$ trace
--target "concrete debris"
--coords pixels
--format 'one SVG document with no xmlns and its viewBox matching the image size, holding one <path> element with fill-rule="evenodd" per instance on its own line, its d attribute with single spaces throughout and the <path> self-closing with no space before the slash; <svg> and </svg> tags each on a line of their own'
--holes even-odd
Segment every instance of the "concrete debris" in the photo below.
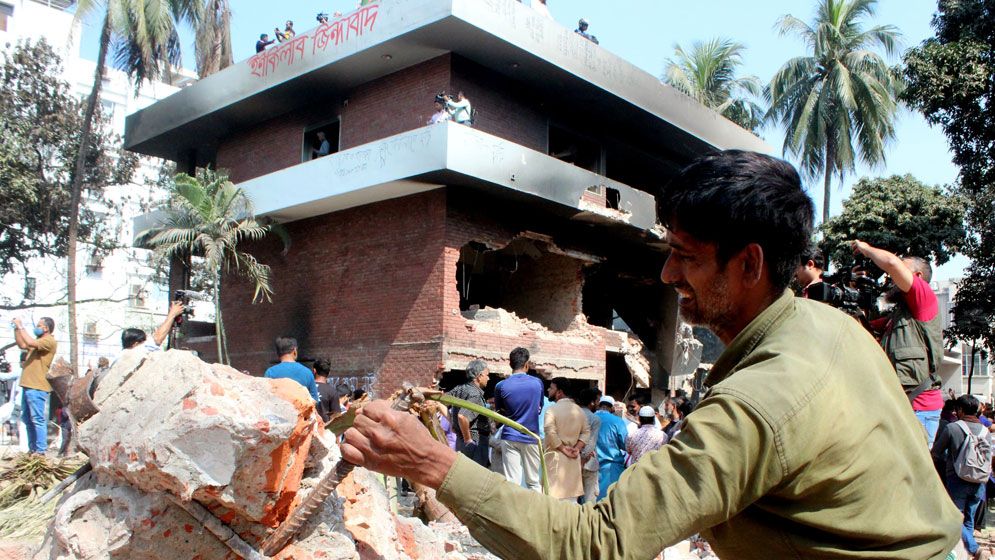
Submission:
<svg viewBox="0 0 995 560">
<path fill-rule="evenodd" d="M 64 495 L 35 560 L 89 560 L 121 558 L 132 560 L 175 560 L 179 558 L 234 558 L 229 549 L 171 500 L 177 498 L 201 504 L 255 548 L 284 520 L 341 458 L 335 438 L 322 427 L 306 389 L 291 381 L 250 377 L 226 366 L 206 364 L 187 352 L 171 351 L 162 353 L 127 352 L 100 380 L 94 399 L 101 411 L 80 426 L 80 446 L 88 453 L 95 468 Z M 478 545 L 442 525 L 430 527 L 418 520 L 393 514 L 380 476 L 357 467 L 301 529 L 296 540 L 273 558 L 286 560 L 447 559 L 484 558 L 475 552 Z"/>
<path fill-rule="evenodd" d="M 520 317 L 515 313 L 501 308 L 482 307 L 474 305 L 460 314 L 467 320 L 467 330 L 479 332 L 492 332 L 498 334 L 513 336 L 521 335 L 528 331 L 542 337 L 547 337 L 552 340 L 564 340 L 569 342 L 571 338 L 597 342 L 602 339 L 597 327 L 593 327 L 587 323 L 586 317 L 581 313 L 577 314 L 565 332 L 556 332 L 552 331 L 540 323 Z"/>
<path fill-rule="evenodd" d="M 625 333 L 628 335 L 622 344 L 620 349 L 626 366 L 633 378 L 637 388 L 650 388 L 651 384 L 651 365 L 653 358 L 653 354 L 646 350 L 643 343 L 639 337 L 632 333 Z"/>
</svg>

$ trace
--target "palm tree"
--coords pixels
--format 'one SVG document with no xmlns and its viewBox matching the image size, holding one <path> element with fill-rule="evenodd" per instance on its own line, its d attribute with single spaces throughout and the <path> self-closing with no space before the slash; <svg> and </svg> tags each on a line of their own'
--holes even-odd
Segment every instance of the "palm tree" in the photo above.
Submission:
<svg viewBox="0 0 995 560">
<path fill-rule="evenodd" d="M 91 92 L 86 102 L 81 129 L 80 143 L 71 177 L 70 221 L 67 236 L 67 288 L 70 346 L 70 360 L 73 371 L 78 371 L 78 343 L 76 301 L 76 257 L 79 227 L 79 211 L 86 164 L 91 147 L 92 128 L 106 67 L 106 59 L 113 38 L 117 43 L 116 63 L 136 82 L 136 90 L 142 81 L 155 79 L 164 72 L 168 73 L 169 63 L 178 63 L 180 54 L 175 28 L 176 20 L 197 21 L 199 13 L 195 0 L 78 0 L 74 19 L 81 21 L 99 9 L 103 11 L 98 53 Z"/>
<path fill-rule="evenodd" d="M 764 109 L 753 100 L 763 96 L 763 86 L 756 76 L 737 76 L 736 71 L 742 62 L 743 45 L 727 39 L 714 38 L 704 43 L 695 41 L 689 54 L 679 45 L 675 45 L 675 58 L 668 59 L 663 81 L 697 101 L 721 114 L 744 128 L 756 132 L 762 123 Z"/>
<path fill-rule="evenodd" d="M 230 5 L 228 0 L 206 0 L 200 21 L 195 30 L 195 45 L 197 72 L 199 77 L 202 78 L 219 71 L 233 64 L 230 27 L 231 17 Z"/>
<path fill-rule="evenodd" d="M 274 224 L 263 224 L 253 216 L 252 204 L 244 191 L 231 183 L 225 174 L 203 169 L 196 178 L 185 174 L 178 174 L 170 188 L 172 201 L 161 226 L 140 235 L 139 239 L 165 257 L 172 258 L 194 255 L 203 257 L 203 265 L 213 282 L 218 360 L 228 365 L 227 335 L 224 326 L 221 307 L 221 279 L 223 273 L 233 273 L 248 279 L 254 287 L 253 303 L 271 300 L 270 267 L 261 263 L 249 253 L 239 249 L 241 241 L 258 241 L 270 233 L 278 235 L 283 242 L 285 252 L 289 247 L 289 239 L 284 229 Z"/>
<path fill-rule="evenodd" d="M 780 18 L 776 26 L 782 35 L 795 33 L 804 40 L 809 51 L 807 55 L 789 59 L 775 74 L 768 88 L 771 105 L 767 117 L 781 123 L 785 129 L 783 152 L 799 157 L 803 172 L 809 177 L 824 176 L 823 224 L 829 219 L 832 176 L 836 175 L 842 180 L 845 174 L 854 170 L 856 157 L 868 165 L 883 164 L 885 145 L 895 137 L 894 121 L 897 110 L 897 97 L 902 85 L 900 78 L 874 49 L 880 46 L 889 57 L 895 54 L 901 33 L 892 25 L 879 25 L 864 29 L 864 20 L 873 16 L 877 0 L 820 0 L 815 20 L 811 26 L 788 14 Z"/>
</svg>

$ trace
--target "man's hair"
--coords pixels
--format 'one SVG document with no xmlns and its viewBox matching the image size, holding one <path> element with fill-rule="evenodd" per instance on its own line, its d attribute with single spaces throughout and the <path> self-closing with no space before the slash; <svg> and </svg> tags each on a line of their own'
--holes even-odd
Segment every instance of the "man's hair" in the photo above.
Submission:
<svg viewBox="0 0 995 560">
<path fill-rule="evenodd" d="M 530 354 L 528 350 L 521 347 L 517 347 L 510 352 L 509 361 L 512 370 L 518 370 L 526 366 L 530 359 Z"/>
<path fill-rule="evenodd" d="M 762 249 L 772 287 L 779 292 L 787 287 L 803 255 L 809 247 L 813 225 L 813 203 L 801 186 L 801 180 L 796 170 L 785 161 L 758 153 L 736 150 L 728 150 L 702 157 L 685 168 L 662 189 L 657 199 L 657 213 L 666 228 L 686 231 L 697 240 L 715 244 L 717 260 L 721 266 L 750 243 L 757 243 Z"/>
<path fill-rule="evenodd" d="M 134 347 L 135 345 L 146 341 L 147 337 L 146 333 L 143 330 L 135 328 L 125 328 L 122 333 L 121 340 L 123 349 L 128 349 Z"/>
<path fill-rule="evenodd" d="M 352 394 L 352 395 L 351 399 L 355 401 L 360 399 L 363 397 L 367 394 L 365 390 L 361 389 L 356 389 Z"/>
<path fill-rule="evenodd" d="M 603 410 L 610 412 L 613 412 L 614 408 L 614 404 L 609 402 L 599 402 L 598 405 L 598 409 Z"/>
<path fill-rule="evenodd" d="M 956 400 L 956 409 L 967 415 L 977 415 L 980 405 L 979 399 L 969 394 L 959 396 Z"/>
<path fill-rule="evenodd" d="M 556 385 L 558 389 L 562 391 L 567 397 L 572 397 L 573 395 L 572 385 L 570 380 L 564 377 L 556 377 L 549 382 Z"/>
<path fill-rule="evenodd" d="M 44 323 L 47 329 L 49 334 L 53 334 L 55 329 L 55 324 L 54 320 L 50 317 L 41 317 L 40 322 Z"/>
<path fill-rule="evenodd" d="M 298 343 L 295 338 L 289 337 L 279 337 L 275 339 L 275 348 L 278 356 L 283 356 L 289 354 L 298 348 Z"/>
<path fill-rule="evenodd" d="M 468 364 L 466 368 L 466 382 L 469 383 L 474 381 L 489 366 L 483 360 L 475 359 Z"/>
<path fill-rule="evenodd" d="M 582 406 L 587 407 L 598 399 L 600 391 L 595 387 L 586 387 L 580 391 L 578 400 L 579 400 L 578 404 Z"/>
<path fill-rule="evenodd" d="M 329 359 L 318 359 L 313 363 L 313 367 L 316 375 L 323 376 L 327 377 L 330 373 L 331 369 L 331 365 Z"/>
<path fill-rule="evenodd" d="M 638 417 L 639 421 L 639 425 L 653 425 L 655 422 L 655 417 L 648 417 L 640 416 Z"/>
<path fill-rule="evenodd" d="M 825 269 L 825 261 L 820 249 L 810 246 L 807 251 L 802 257 L 799 263 L 804 266 L 811 260 L 815 267 L 821 270 Z"/>
<path fill-rule="evenodd" d="M 902 259 L 913 272 L 918 272 L 922 274 L 923 280 L 927 283 L 931 282 L 932 272 L 932 268 L 930 264 L 927 260 L 917 256 L 907 256 L 902 258 Z"/>
<path fill-rule="evenodd" d="M 349 385 L 343 382 L 336 386 L 336 391 L 339 397 L 347 397 L 351 395 L 352 391 Z"/>
<path fill-rule="evenodd" d="M 264 33 L 260 35 L 260 40 L 265 40 L 268 36 L 268 34 Z"/>
<path fill-rule="evenodd" d="M 108 358 L 102 356 L 98 358 L 97 364 L 98 368 L 104 368 L 109 367 L 110 363 Z"/>
</svg>

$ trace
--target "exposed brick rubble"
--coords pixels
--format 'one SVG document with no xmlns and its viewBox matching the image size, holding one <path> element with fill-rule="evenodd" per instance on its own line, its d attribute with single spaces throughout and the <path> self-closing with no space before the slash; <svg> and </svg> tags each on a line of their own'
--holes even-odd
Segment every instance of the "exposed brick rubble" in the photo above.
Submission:
<svg viewBox="0 0 995 560">
<path fill-rule="evenodd" d="M 122 558 L 133 560 L 158 560 L 234 558 L 233 554 L 212 534 L 171 501 L 171 497 L 194 500 L 204 506 L 254 547 L 285 519 L 341 456 L 333 436 L 323 430 L 306 390 L 291 381 L 250 377 L 225 366 L 206 364 L 187 352 L 173 351 L 148 355 L 126 354 L 100 382 L 94 398 L 102 410 L 80 426 L 80 442 L 95 468 L 63 497 L 35 560 L 80 560 Z M 417 519 L 400 517 L 392 512 L 381 477 L 358 467 L 303 527 L 296 541 L 273 558 L 302 560 L 443 558 L 451 560 L 467 559 L 462 542 L 442 526 L 430 528 Z"/>
</svg>

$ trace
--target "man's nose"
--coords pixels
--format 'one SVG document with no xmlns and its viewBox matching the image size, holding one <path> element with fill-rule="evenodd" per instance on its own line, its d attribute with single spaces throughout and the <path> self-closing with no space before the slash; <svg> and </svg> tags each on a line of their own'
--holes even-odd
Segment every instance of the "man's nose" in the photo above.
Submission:
<svg viewBox="0 0 995 560">
<path fill-rule="evenodd" d="M 672 259 L 669 255 L 661 271 L 660 276 L 662 283 L 667 284 L 673 284 L 678 283 L 680 276 L 676 266 L 672 263 Z"/>
</svg>

